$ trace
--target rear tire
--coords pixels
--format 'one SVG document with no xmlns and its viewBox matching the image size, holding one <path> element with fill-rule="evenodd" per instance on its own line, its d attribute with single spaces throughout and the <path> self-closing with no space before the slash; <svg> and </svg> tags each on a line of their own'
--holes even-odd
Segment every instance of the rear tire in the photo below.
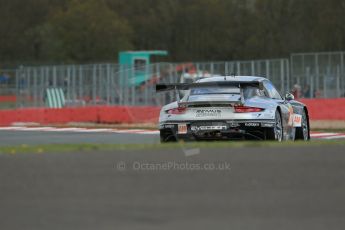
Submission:
<svg viewBox="0 0 345 230">
<path fill-rule="evenodd" d="M 310 130 L 308 117 L 306 111 L 307 110 L 303 110 L 302 117 L 302 126 L 296 128 L 296 133 L 295 140 L 302 140 L 306 141 L 310 140 Z"/>
<path fill-rule="evenodd" d="M 281 142 L 283 139 L 283 128 L 281 115 L 278 109 L 275 113 L 275 123 L 274 128 L 267 129 L 266 132 L 266 140 L 275 140 Z"/>
<path fill-rule="evenodd" d="M 174 133 L 170 132 L 164 132 L 160 131 L 160 142 L 163 143 L 176 142 L 177 140 L 176 136 L 172 134 Z"/>
</svg>

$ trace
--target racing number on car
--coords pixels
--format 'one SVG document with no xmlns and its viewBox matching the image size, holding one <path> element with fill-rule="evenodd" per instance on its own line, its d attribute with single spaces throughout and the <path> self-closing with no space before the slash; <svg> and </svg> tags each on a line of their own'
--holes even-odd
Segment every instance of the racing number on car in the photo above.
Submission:
<svg viewBox="0 0 345 230">
<path fill-rule="evenodd" d="M 293 126 L 296 127 L 301 127 L 302 121 L 302 116 L 298 114 L 294 114 L 293 122 Z"/>
<path fill-rule="evenodd" d="M 185 124 L 179 124 L 178 127 L 178 134 L 187 134 L 187 125 Z"/>
</svg>

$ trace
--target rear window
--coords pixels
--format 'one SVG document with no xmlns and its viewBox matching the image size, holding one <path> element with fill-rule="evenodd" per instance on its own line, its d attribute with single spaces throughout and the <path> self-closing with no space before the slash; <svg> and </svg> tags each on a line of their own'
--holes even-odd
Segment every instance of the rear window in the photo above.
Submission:
<svg viewBox="0 0 345 230">
<path fill-rule="evenodd" d="M 243 92 L 245 100 L 246 99 L 248 99 L 259 96 L 260 97 L 261 97 L 265 96 L 263 91 L 256 87 L 248 87 L 244 88 Z"/>
<path fill-rule="evenodd" d="M 219 94 L 240 94 L 240 89 L 238 88 L 220 87 L 207 87 L 203 88 L 192 88 L 190 92 L 190 95 L 202 95 Z"/>
</svg>

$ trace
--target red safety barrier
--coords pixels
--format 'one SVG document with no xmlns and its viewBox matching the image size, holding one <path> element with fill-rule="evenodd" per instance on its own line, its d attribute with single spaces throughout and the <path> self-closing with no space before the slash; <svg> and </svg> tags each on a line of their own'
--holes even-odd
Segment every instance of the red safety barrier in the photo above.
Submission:
<svg viewBox="0 0 345 230">
<path fill-rule="evenodd" d="M 41 108 L 15 109 L 16 110 L 4 110 L 0 111 L 0 125 L 10 125 L 16 122 L 33 122 L 43 124 L 62 124 L 72 122 L 82 122 L 105 123 L 153 123 L 158 121 L 160 107 L 142 107 L 120 106 L 94 106 L 92 107 L 70 108 L 53 109 Z"/>
<path fill-rule="evenodd" d="M 16 102 L 16 96 L 14 95 L 4 95 L 0 96 L 0 102 Z"/>
<path fill-rule="evenodd" d="M 17 111 L 13 110 L 1 110 L 0 113 L 0 125 L 6 126 L 10 125 L 17 120 Z"/>
<path fill-rule="evenodd" d="M 71 118 L 70 122 L 91 122 L 98 123 L 98 107 L 83 107 L 79 108 L 72 108 L 71 111 Z"/>
<path fill-rule="evenodd" d="M 131 112 L 130 113 L 131 122 L 134 123 L 137 121 L 144 122 L 153 123 L 158 121 L 159 114 L 160 110 L 160 108 L 152 107 L 130 107 L 127 109 Z"/>
<path fill-rule="evenodd" d="M 99 107 L 98 109 L 99 119 L 99 123 L 146 123 L 150 122 L 150 123 L 159 121 L 158 120 L 158 119 L 160 108 L 158 107 L 142 107 L 122 106 L 118 106 L 114 107 Z"/>
<path fill-rule="evenodd" d="M 33 122 L 43 124 L 60 124 L 72 122 L 83 122 L 106 123 L 154 123 L 158 121 L 160 107 L 138 106 L 94 106 L 92 107 L 70 108 L 54 109 L 36 108 L 9 110 L 0 110 L 0 125 L 10 125 L 15 122 Z M 308 108 L 309 114 L 311 120 L 345 120 L 345 98 L 339 98 L 337 99 L 301 99 L 300 101 L 306 104 Z"/>
<path fill-rule="evenodd" d="M 345 98 L 337 98 L 333 99 L 302 99 L 298 100 L 307 105 L 308 110 L 310 119 L 313 120 L 345 120 Z"/>
<path fill-rule="evenodd" d="M 71 117 L 70 115 L 69 117 L 69 112 L 67 109 L 63 108 L 61 109 L 46 109 L 44 112 L 44 119 L 43 123 L 47 124 L 52 123 L 66 123 L 70 121 Z"/>
<path fill-rule="evenodd" d="M 45 114 L 45 109 L 43 108 L 31 108 L 27 109 L 19 109 L 15 110 L 16 112 L 16 118 L 15 122 L 24 122 L 22 123 L 29 122 L 40 123 L 44 123 Z"/>
</svg>

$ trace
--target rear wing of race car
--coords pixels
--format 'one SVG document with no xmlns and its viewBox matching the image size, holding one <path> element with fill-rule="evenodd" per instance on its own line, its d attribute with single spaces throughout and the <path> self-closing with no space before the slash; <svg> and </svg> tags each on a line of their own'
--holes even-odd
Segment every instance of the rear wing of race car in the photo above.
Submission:
<svg viewBox="0 0 345 230">
<path fill-rule="evenodd" d="M 263 86 L 261 81 L 232 81 L 234 82 L 228 81 L 222 81 L 220 82 L 211 82 L 191 83 L 185 83 L 165 84 L 157 84 L 156 87 L 156 92 L 161 92 L 175 90 L 188 90 L 191 88 L 195 88 L 214 87 L 222 87 L 226 86 L 231 87 L 235 87 L 242 88 L 248 86 L 258 87 L 263 90 Z"/>
<path fill-rule="evenodd" d="M 221 81 L 217 82 L 211 82 L 191 83 L 185 83 L 165 84 L 157 84 L 156 87 L 156 92 L 160 92 L 169 91 L 175 90 L 176 94 L 177 100 L 180 101 L 180 97 L 178 91 L 181 90 L 188 90 L 192 88 L 216 87 L 236 87 L 240 88 L 241 96 L 241 100 L 243 100 L 243 88 L 248 86 L 257 87 L 260 89 L 263 89 L 263 83 L 260 81 Z"/>
</svg>

